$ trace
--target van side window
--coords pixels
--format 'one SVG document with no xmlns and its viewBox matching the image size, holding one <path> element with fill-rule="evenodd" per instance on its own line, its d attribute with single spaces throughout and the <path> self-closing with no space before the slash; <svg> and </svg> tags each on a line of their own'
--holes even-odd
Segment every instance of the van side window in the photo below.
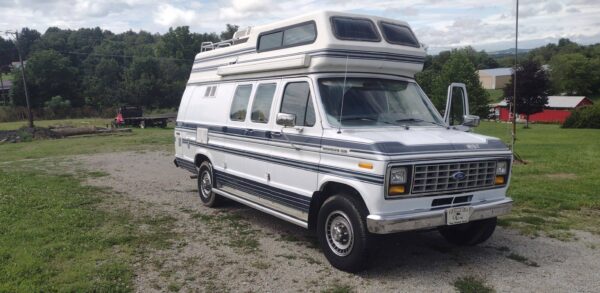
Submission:
<svg viewBox="0 0 600 293">
<path fill-rule="evenodd" d="M 305 126 L 310 127 L 314 126 L 316 119 L 308 82 L 295 82 L 293 83 L 288 83 L 285 88 L 282 102 L 280 112 L 296 115 L 296 126 Z"/>
<path fill-rule="evenodd" d="M 276 83 L 270 83 L 268 84 L 260 84 L 257 89 L 254 98 L 251 111 L 251 121 L 258 123 L 268 123 L 269 119 L 273 97 L 276 89 Z"/>
<path fill-rule="evenodd" d="M 373 23 L 370 19 L 362 18 L 340 17 L 332 17 L 331 20 L 332 25 L 334 34 L 338 39 L 344 40 L 363 41 L 378 42 L 381 40 L 379 35 Z"/>
<path fill-rule="evenodd" d="M 308 22 L 279 29 L 262 34 L 259 36 L 258 45 L 258 52 L 297 46 L 307 44 L 314 42 L 316 38 L 316 26 L 314 22 Z"/>
<path fill-rule="evenodd" d="M 412 32 L 409 27 L 402 25 L 385 22 L 380 22 L 381 30 L 386 41 L 390 43 L 415 47 L 420 47 L 420 45 L 416 38 Z"/>
<path fill-rule="evenodd" d="M 244 121 L 246 118 L 247 107 L 252 89 L 252 85 L 239 85 L 236 89 L 231 106 L 230 113 L 230 119 L 234 121 Z"/>
</svg>

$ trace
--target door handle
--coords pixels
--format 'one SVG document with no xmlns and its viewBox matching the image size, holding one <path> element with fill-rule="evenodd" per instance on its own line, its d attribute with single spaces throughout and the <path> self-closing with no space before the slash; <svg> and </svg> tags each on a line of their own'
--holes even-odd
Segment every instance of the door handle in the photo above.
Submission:
<svg viewBox="0 0 600 293">
<path fill-rule="evenodd" d="M 280 137 L 282 135 L 281 132 L 271 132 L 272 137 L 273 136 Z"/>
</svg>

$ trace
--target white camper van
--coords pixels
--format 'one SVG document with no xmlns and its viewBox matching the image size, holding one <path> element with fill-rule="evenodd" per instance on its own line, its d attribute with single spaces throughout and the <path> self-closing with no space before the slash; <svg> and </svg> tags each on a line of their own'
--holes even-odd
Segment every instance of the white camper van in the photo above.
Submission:
<svg viewBox="0 0 600 293">
<path fill-rule="evenodd" d="M 468 132 L 470 128 L 478 125 L 479 117 L 469 115 L 467 91 L 462 83 L 449 85 L 448 101 L 444 117 L 438 112 L 414 79 L 414 74 L 422 70 L 425 51 L 407 23 L 393 19 L 336 12 L 320 12 L 237 32 L 232 40 L 216 43 L 204 43 L 196 59 L 180 105 L 175 132 L 175 165 L 188 170 L 197 176 L 200 201 L 207 206 L 215 206 L 221 198 L 228 198 L 303 227 L 315 230 L 325 255 L 333 266 L 346 271 L 363 269 L 373 234 L 385 234 L 412 230 L 437 229 L 449 241 L 458 245 L 475 245 L 488 239 L 495 230 L 497 216 L 510 212 L 512 200 L 506 197 L 512 159 L 512 152 L 498 139 Z"/>
</svg>

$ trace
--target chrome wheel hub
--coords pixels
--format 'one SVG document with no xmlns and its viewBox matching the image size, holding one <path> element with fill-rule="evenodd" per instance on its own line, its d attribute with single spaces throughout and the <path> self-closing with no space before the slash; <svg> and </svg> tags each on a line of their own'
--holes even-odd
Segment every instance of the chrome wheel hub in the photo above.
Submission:
<svg viewBox="0 0 600 293">
<path fill-rule="evenodd" d="M 212 183 L 210 175 L 208 171 L 204 171 L 202 174 L 200 183 L 201 195 L 205 198 L 209 198 L 211 195 L 212 187 Z"/>
<path fill-rule="evenodd" d="M 340 256 L 346 256 L 351 253 L 354 241 L 354 237 L 352 227 L 349 220 L 348 216 L 344 213 L 340 211 L 334 211 L 327 217 L 326 224 L 327 241 L 329 246 L 334 253 Z"/>
</svg>

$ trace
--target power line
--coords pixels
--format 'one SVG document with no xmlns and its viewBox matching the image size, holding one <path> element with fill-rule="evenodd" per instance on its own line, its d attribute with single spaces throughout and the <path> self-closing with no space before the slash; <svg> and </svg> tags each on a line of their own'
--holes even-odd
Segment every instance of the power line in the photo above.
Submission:
<svg viewBox="0 0 600 293">
<path fill-rule="evenodd" d="M 134 55 L 128 55 L 108 54 L 92 53 L 74 52 L 55 50 L 54 51 L 65 54 L 82 55 L 92 56 L 105 57 L 126 58 L 149 58 L 165 60 L 187 61 L 193 61 L 193 58 L 192 60 L 188 59 L 177 58 L 171 57 L 158 57 L 154 56 Z"/>
</svg>

